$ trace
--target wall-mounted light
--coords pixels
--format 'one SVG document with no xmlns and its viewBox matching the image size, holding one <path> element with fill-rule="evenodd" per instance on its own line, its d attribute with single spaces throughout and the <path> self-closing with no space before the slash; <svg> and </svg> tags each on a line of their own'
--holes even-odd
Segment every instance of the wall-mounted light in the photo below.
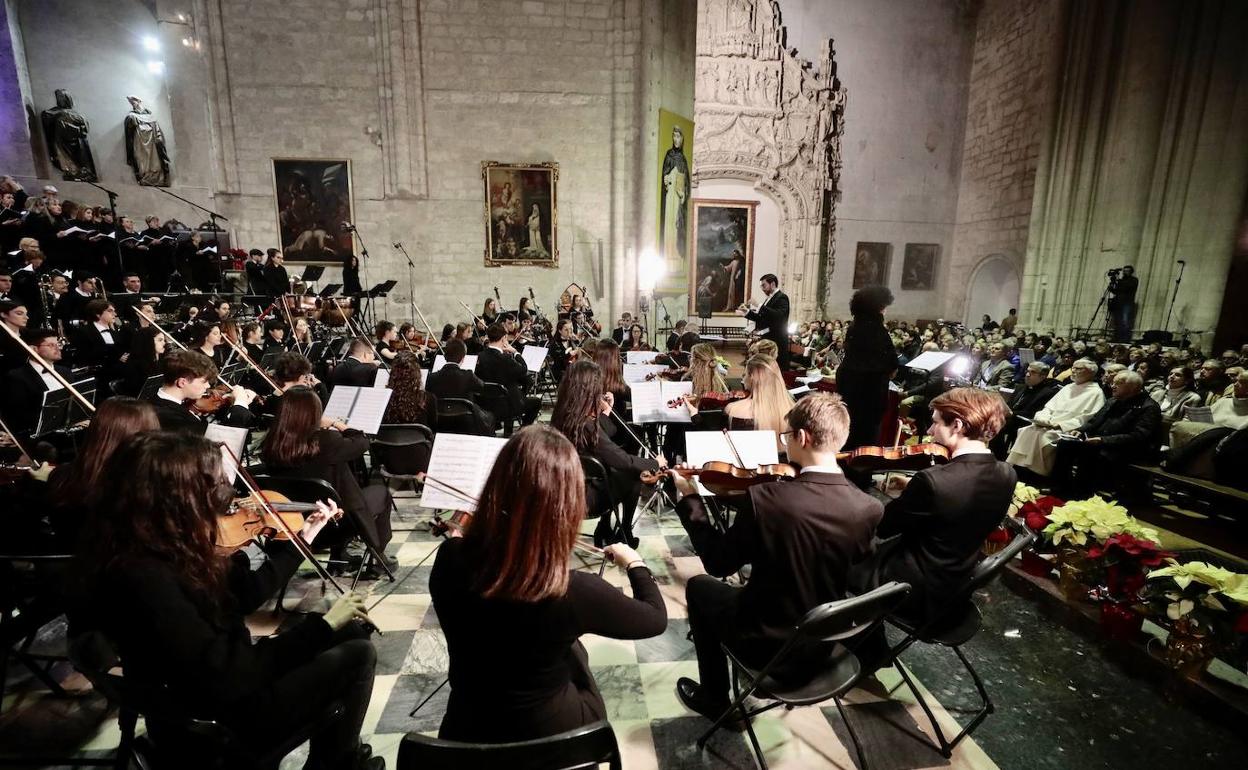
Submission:
<svg viewBox="0 0 1248 770">
<path fill-rule="evenodd" d="M 143 36 L 142 42 L 144 49 L 150 52 L 160 52 L 160 42 L 153 36 Z"/>
</svg>

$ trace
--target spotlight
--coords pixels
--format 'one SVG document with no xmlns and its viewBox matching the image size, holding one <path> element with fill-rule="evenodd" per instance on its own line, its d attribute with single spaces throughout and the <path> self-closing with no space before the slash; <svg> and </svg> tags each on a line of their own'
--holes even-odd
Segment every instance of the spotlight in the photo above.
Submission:
<svg viewBox="0 0 1248 770">
<path fill-rule="evenodd" d="M 639 289 L 644 292 L 651 292 L 659 281 L 666 273 L 666 265 L 660 256 L 652 249 L 647 248 L 642 251 L 638 259 L 638 279 Z"/>
<path fill-rule="evenodd" d="M 154 52 L 158 52 L 160 49 L 160 45 L 157 39 L 152 36 L 144 36 L 143 41 L 142 39 L 143 46 L 147 51 Z"/>
<path fill-rule="evenodd" d="M 147 63 L 147 67 L 150 73 L 157 75 L 164 73 L 164 61 L 150 60 Z"/>
<path fill-rule="evenodd" d="M 180 41 L 184 47 L 189 47 L 192 45 L 192 41 L 189 37 L 185 37 Z"/>
<path fill-rule="evenodd" d="M 971 361 L 969 357 L 960 355 L 950 360 L 947 366 L 947 373 L 958 378 L 963 378 L 970 371 L 971 365 Z"/>
<path fill-rule="evenodd" d="M 177 16 L 179 22 L 186 22 L 186 18 L 185 14 L 182 13 L 178 13 Z"/>
</svg>

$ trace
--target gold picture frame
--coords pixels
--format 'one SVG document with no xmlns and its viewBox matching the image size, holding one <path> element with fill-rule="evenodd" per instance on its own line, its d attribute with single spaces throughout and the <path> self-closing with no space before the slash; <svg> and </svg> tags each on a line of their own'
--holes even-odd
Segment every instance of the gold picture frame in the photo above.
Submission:
<svg viewBox="0 0 1248 770">
<path fill-rule="evenodd" d="M 343 222 L 355 222 L 351 160 L 347 158 L 304 158 L 274 157 L 272 161 L 274 198 L 279 247 L 288 264 L 340 265 L 346 256 L 355 253 L 356 243 L 351 233 L 342 231 Z"/>
<path fill-rule="evenodd" d="M 757 201 L 694 198 L 691 233 L 693 255 L 688 269 L 689 312 L 701 317 L 734 315 L 737 308 L 748 300 L 751 294 Z M 739 251 L 744 263 L 736 256 Z"/>
<path fill-rule="evenodd" d="M 485 238 L 484 263 L 486 267 L 527 266 L 558 267 L 557 226 L 557 187 L 559 168 L 556 162 L 521 164 L 482 161 L 481 168 L 484 197 L 484 216 Z"/>
</svg>

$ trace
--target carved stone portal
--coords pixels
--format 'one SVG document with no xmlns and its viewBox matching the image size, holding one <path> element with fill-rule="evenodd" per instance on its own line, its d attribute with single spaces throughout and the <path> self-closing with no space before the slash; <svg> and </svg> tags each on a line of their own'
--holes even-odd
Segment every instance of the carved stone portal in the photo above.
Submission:
<svg viewBox="0 0 1248 770">
<path fill-rule="evenodd" d="M 695 106 L 694 181 L 729 178 L 746 180 L 777 202 L 781 213 L 779 271 L 783 287 L 794 303 L 794 319 L 822 309 L 826 292 L 824 277 L 831 274 L 834 262 L 835 204 L 839 196 L 841 148 L 846 91 L 837 77 L 832 40 L 828 40 L 816 73 L 794 50 L 787 50 L 779 7 L 775 0 L 702 0 L 699 4 Z"/>
</svg>

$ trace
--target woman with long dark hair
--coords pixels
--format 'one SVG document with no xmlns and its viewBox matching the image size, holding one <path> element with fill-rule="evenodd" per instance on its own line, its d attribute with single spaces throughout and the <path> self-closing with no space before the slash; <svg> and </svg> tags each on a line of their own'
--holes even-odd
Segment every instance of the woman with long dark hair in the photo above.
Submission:
<svg viewBox="0 0 1248 770">
<path fill-rule="evenodd" d="M 398 333 L 393 322 L 383 320 L 377 323 L 374 330 L 375 341 L 374 345 L 378 358 L 388 364 L 393 361 L 397 354 L 393 344 L 398 340 Z"/>
<path fill-rule="evenodd" d="M 837 390 L 843 399 L 851 417 L 851 426 L 845 449 L 876 444 L 881 432 L 881 422 L 887 407 L 889 381 L 898 366 L 896 350 L 884 324 L 884 311 L 893 301 L 893 295 L 887 287 L 874 285 L 864 287 L 855 292 L 850 301 L 850 311 L 853 319 L 845 336 L 843 361 L 836 371 Z"/>
<path fill-rule="evenodd" d="M 164 355 L 166 344 L 166 337 L 157 329 L 151 325 L 135 330 L 131 337 L 128 357 L 122 365 L 122 383 L 118 392 L 126 396 L 139 396 L 145 383 L 150 378 L 160 374 L 160 358 Z"/>
<path fill-rule="evenodd" d="M 653 349 L 645 338 L 645 330 L 640 324 L 634 323 L 629 328 L 627 336 L 620 348 L 624 351 L 651 351 Z"/>
<path fill-rule="evenodd" d="M 387 387 L 394 392 L 387 406 L 383 420 L 387 424 L 423 424 L 433 430 L 436 426 L 437 404 L 436 396 L 423 388 L 422 378 L 423 374 L 418 357 L 413 353 L 406 351 L 397 354 L 392 365 Z"/>
<path fill-rule="evenodd" d="M 297 386 L 283 392 L 275 423 L 270 428 L 261 446 L 261 454 L 271 474 L 302 478 L 320 478 L 334 487 L 362 537 L 380 554 L 392 538 L 390 515 L 391 501 L 387 488 L 378 484 L 361 489 L 351 464 L 361 460 L 370 447 L 367 435 L 338 423 L 324 428 L 322 420 L 322 403 L 313 390 L 303 386 Z M 340 562 L 346 544 L 339 542 L 331 548 L 331 561 Z M 363 579 L 376 579 L 380 574 L 371 567 L 364 572 Z M 390 569 L 397 567 L 397 562 L 386 556 Z"/>
<path fill-rule="evenodd" d="M 263 566 L 252 571 L 246 553 L 222 556 L 217 546 L 218 518 L 225 514 L 236 493 L 223 474 L 220 450 L 210 441 L 192 435 L 148 432 L 125 439 L 104 467 L 105 478 L 127 478 L 100 498 L 84 528 L 78 569 L 83 592 L 83 623 L 102 631 L 116 645 L 127 680 L 160 690 L 182 710 L 197 717 L 224 722 L 258 753 L 281 743 L 337 701 L 343 710 L 341 717 L 312 735 L 308 767 L 353 769 L 384 767 L 360 741 L 360 731 L 371 695 L 375 665 L 375 650 L 352 619 L 368 619 L 362 599 L 352 595 L 340 598 L 324 616 L 312 614 L 291 629 L 253 644 L 244 616 L 274 596 L 302 562 L 302 555 L 289 541 L 269 541 Z M 178 750 L 188 751 L 177 726 L 162 721 L 160 712 L 145 713 L 147 730 L 173 755 L 172 765 L 188 764 L 190 756 L 177 757 Z M 335 510 L 323 503 L 305 520 L 301 536 L 311 542 Z M 196 758 L 207 748 L 196 742 Z"/>
<path fill-rule="evenodd" d="M 218 368 L 224 365 L 225 357 L 223 350 L 223 340 L 220 326 L 215 323 L 208 324 L 198 323 L 191 327 L 188 340 L 188 348 L 202 353 L 211 359 Z"/>
<path fill-rule="evenodd" d="M 486 482 L 472 520 L 463 538 L 450 539 L 439 549 L 429 581 L 434 608 L 448 644 L 451 693 L 439 735 L 445 739 L 486 743 L 527 740 L 551 735 L 605 719 L 607 714 L 579 637 L 590 633 L 616 639 L 641 639 L 661 634 L 666 627 L 666 609 L 652 574 L 636 551 L 620 544 L 608 546 L 607 557 L 627 571 L 633 598 L 593 574 L 569 571 L 568 562 L 585 513 L 584 478 L 575 448 L 562 434 L 542 425 L 520 429 L 504 446 Z"/>
<path fill-rule="evenodd" d="M 602 425 L 614 404 L 614 396 L 604 388 L 601 370 L 593 361 L 578 361 L 569 367 L 559 386 L 551 424 L 571 441 L 577 452 L 595 457 L 608 469 L 612 497 L 623 504 L 623 514 L 620 529 L 612 533 L 609 515 L 603 515 L 593 535 L 596 545 L 621 540 L 636 548 L 638 541 L 632 531 L 633 518 L 642 487 L 640 473 L 644 471 L 654 472 L 668 465 L 661 455 L 654 459 L 637 457 L 628 454 L 612 440 Z M 606 491 L 590 488 L 588 492 L 591 499 L 590 512 L 600 511 L 602 497 Z"/>
</svg>

